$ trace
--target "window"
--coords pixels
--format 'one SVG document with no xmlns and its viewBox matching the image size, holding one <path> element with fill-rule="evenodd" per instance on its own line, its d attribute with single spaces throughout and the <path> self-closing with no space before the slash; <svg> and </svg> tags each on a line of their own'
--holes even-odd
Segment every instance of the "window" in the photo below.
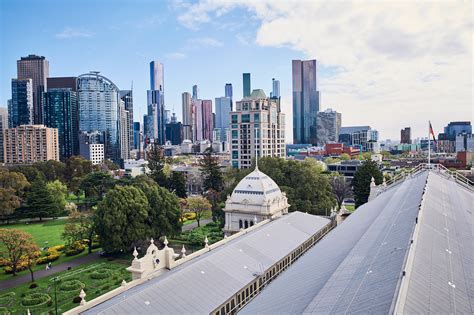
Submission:
<svg viewBox="0 0 474 315">
<path fill-rule="evenodd" d="M 250 122 L 250 115 L 248 114 L 243 114 L 241 118 L 242 119 L 242 123 L 246 123 Z"/>
<path fill-rule="evenodd" d="M 249 221 L 245 220 L 245 229 L 249 228 L 248 227 L 248 222 Z"/>
<path fill-rule="evenodd" d="M 232 115 L 231 122 L 234 123 L 238 123 L 238 115 Z"/>
<path fill-rule="evenodd" d="M 238 154 L 239 156 L 238 152 L 239 151 L 232 151 L 232 159 L 238 159 Z"/>
<path fill-rule="evenodd" d="M 232 139 L 238 139 L 238 130 L 232 130 Z"/>
<path fill-rule="evenodd" d="M 254 122 L 260 122 L 260 114 L 259 113 L 255 113 L 254 116 Z"/>
<path fill-rule="evenodd" d="M 243 224 L 242 220 L 239 220 L 239 229 L 243 228 Z"/>
</svg>

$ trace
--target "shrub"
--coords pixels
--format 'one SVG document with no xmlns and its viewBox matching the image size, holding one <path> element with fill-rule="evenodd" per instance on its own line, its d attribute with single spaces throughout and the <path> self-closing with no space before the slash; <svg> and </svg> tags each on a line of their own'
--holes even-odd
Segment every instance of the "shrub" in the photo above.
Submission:
<svg viewBox="0 0 474 315">
<path fill-rule="evenodd" d="M 94 249 L 100 248 L 100 243 L 94 243 L 93 241 L 91 248 Z"/>
<path fill-rule="evenodd" d="M 184 212 L 184 217 L 188 220 L 195 220 L 196 218 L 196 213 L 194 212 L 186 212 L 185 214 Z"/>
<path fill-rule="evenodd" d="M 73 303 L 78 304 L 82 301 L 82 298 L 78 296 L 75 296 L 72 301 Z"/>
<path fill-rule="evenodd" d="M 58 287 L 60 291 L 68 292 L 72 291 L 76 291 L 84 288 L 85 286 L 82 282 L 76 279 L 71 279 L 67 280 L 64 280 L 64 281 L 60 283 L 59 287 Z"/>
<path fill-rule="evenodd" d="M 101 268 L 93 271 L 90 275 L 91 278 L 97 280 L 109 278 L 111 275 L 112 277 L 112 271 L 108 269 L 102 268 Z"/>
<path fill-rule="evenodd" d="M 14 302 L 15 300 L 15 292 L 9 292 L 0 296 L 0 304 L 3 305 L 7 305 Z"/>
<path fill-rule="evenodd" d="M 8 309 L 9 308 L 4 307 L 0 307 L 0 315 L 9 315 L 11 314 Z"/>
<path fill-rule="evenodd" d="M 50 247 L 48 250 L 48 252 L 60 252 L 64 250 L 65 249 L 65 245 L 55 245 L 57 246 Z"/>
<path fill-rule="evenodd" d="M 59 258 L 61 254 L 58 252 L 52 252 L 48 255 L 43 257 L 38 258 L 36 261 L 37 264 L 43 264 L 51 262 L 56 260 L 59 259 Z"/>
<path fill-rule="evenodd" d="M 75 241 L 65 252 L 66 256 L 71 256 L 76 255 L 84 251 L 85 250 L 85 246 L 82 243 L 82 241 Z"/>
<path fill-rule="evenodd" d="M 37 284 L 33 282 L 34 283 L 31 283 L 29 287 L 31 289 L 33 289 L 39 286 Z"/>
<path fill-rule="evenodd" d="M 9 259 L 1 258 L 0 259 L 0 265 L 1 267 L 6 266 L 8 266 L 10 264 L 10 260 Z"/>
<path fill-rule="evenodd" d="M 102 287 L 102 290 L 107 291 L 110 289 L 110 285 L 106 285 Z"/>
<path fill-rule="evenodd" d="M 51 301 L 51 297 L 47 294 L 43 293 L 32 293 L 27 295 L 23 298 L 21 302 L 22 306 L 26 307 L 39 306 L 47 303 Z"/>
<path fill-rule="evenodd" d="M 28 268 L 27 263 L 27 262 L 23 261 L 25 262 L 20 262 L 17 266 L 16 272 L 17 270 L 17 272 L 25 270 Z M 6 266 L 5 268 L 4 266 L 4 271 L 6 274 L 10 274 L 13 273 L 13 268 L 10 266 Z"/>
</svg>

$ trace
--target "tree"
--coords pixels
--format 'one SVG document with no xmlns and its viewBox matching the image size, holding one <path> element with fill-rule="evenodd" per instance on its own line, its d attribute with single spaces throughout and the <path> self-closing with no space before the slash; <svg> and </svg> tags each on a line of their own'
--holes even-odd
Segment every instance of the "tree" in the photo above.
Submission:
<svg viewBox="0 0 474 315">
<path fill-rule="evenodd" d="M 31 273 L 32 281 L 34 280 L 33 275 L 32 267 L 34 259 L 35 253 L 39 251 L 39 249 L 34 242 L 31 234 L 15 229 L 0 229 L 0 258 L 4 259 L 12 270 L 12 275 L 16 275 L 18 266 L 25 260 Z"/>
<path fill-rule="evenodd" d="M 46 184 L 47 190 L 48 188 L 49 193 L 54 200 L 54 203 L 57 207 L 56 213 L 59 215 L 62 211 L 63 212 L 67 203 L 66 199 L 68 193 L 67 186 L 60 181 L 58 180 L 54 180 L 56 181 L 49 182 Z"/>
<path fill-rule="evenodd" d="M 81 156 L 72 156 L 66 160 L 64 174 L 65 180 L 70 184 L 76 178 L 84 177 L 86 175 L 97 169 L 98 167 L 93 165 L 91 161 L 87 160 Z"/>
<path fill-rule="evenodd" d="M 204 190 L 208 190 L 212 189 L 217 192 L 222 192 L 224 185 L 223 180 L 223 176 L 221 170 L 219 161 L 217 157 L 212 156 L 212 148 L 208 148 L 204 153 L 203 158 L 199 161 L 200 169 L 201 173 L 203 177 L 203 184 Z"/>
<path fill-rule="evenodd" d="M 114 171 L 120 169 L 119 165 L 115 164 L 115 163 L 108 159 L 104 159 L 103 163 L 102 164 L 102 169 L 105 171 Z"/>
<path fill-rule="evenodd" d="M 345 198 L 351 197 L 352 195 L 352 188 L 347 182 L 344 176 L 339 175 L 337 176 L 332 177 L 331 181 L 331 185 L 333 193 L 337 201 L 338 207 L 338 209 L 340 209 Z"/>
<path fill-rule="evenodd" d="M 181 223 L 180 221 L 181 215 L 178 197 L 172 193 L 171 193 L 165 188 L 158 186 L 154 181 L 147 177 L 137 177 L 137 179 L 133 185 L 143 191 L 147 198 L 149 207 L 148 208 L 147 223 L 151 231 L 151 234 L 156 240 L 163 236 L 173 236 L 179 234 L 181 231 Z"/>
<path fill-rule="evenodd" d="M 196 220 L 199 228 L 200 224 L 200 221 L 205 213 L 206 211 L 210 211 L 211 209 L 211 203 L 206 199 L 201 196 L 191 196 L 186 199 L 187 211 L 190 212 L 194 212 L 196 215 Z"/>
<path fill-rule="evenodd" d="M 133 246 L 149 237 L 151 232 L 148 224 L 147 224 L 149 204 L 145 194 L 138 188 L 131 186 L 116 186 L 106 193 L 105 198 L 98 204 L 96 215 L 94 220 L 102 247 L 106 252 L 113 253 L 130 250 Z"/>
<path fill-rule="evenodd" d="M 9 220 L 8 219 L 18 207 L 20 207 L 22 199 L 21 198 L 26 187 L 30 186 L 25 176 L 21 173 L 13 172 L 9 172 L 5 170 L 0 170 L 0 218 Z"/>
<path fill-rule="evenodd" d="M 169 189 L 170 191 L 175 193 L 178 197 L 182 198 L 186 198 L 187 194 L 186 187 L 186 179 L 183 173 L 179 172 L 173 171 L 170 178 L 169 183 Z"/>
<path fill-rule="evenodd" d="M 25 253 L 22 257 L 22 259 L 25 263 L 27 267 L 30 272 L 31 278 L 31 282 L 35 282 L 34 276 L 34 272 L 33 268 L 36 264 L 37 258 L 41 257 L 41 253 L 39 248 L 35 243 L 31 241 L 31 242 L 25 244 Z"/>
<path fill-rule="evenodd" d="M 47 181 L 53 181 L 57 180 L 64 181 L 65 164 L 61 162 L 53 160 L 50 160 L 42 162 L 37 162 L 32 165 L 36 169 L 43 174 L 44 179 Z"/>
<path fill-rule="evenodd" d="M 95 172 L 85 175 L 81 182 L 80 187 L 84 192 L 85 197 L 92 200 L 91 204 L 94 205 L 103 198 L 107 191 L 111 189 L 115 185 L 115 181 L 111 175 L 107 173 L 103 172 Z"/>
<path fill-rule="evenodd" d="M 41 180 L 37 180 L 31 185 L 31 190 L 27 193 L 26 198 L 25 213 L 26 217 L 33 218 L 39 217 L 41 222 L 43 217 L 53 217 L 58 215 L 58 210 L 60 207 L 57 202 L 50 190 L 48 188 L 45 182 Z"/>
<path fill-rule="evenodd" d="M 363 204 L 367 202 L 370 194 L 370 188 L 371 178 L 373 177 L 377 185 L 383 183 L 383 175 L 378 166 L 376 162 L 369 159 L 363 161 L 361 166 L 358 169 L 355 174 L 352 182 L 354 193 L 355 200 L 355 204 L 356 208 Z"/>
<path fill-rule="evenodd" d="M 165 173 L 165 166 L 166 162 L 163 151 L 162 147 L 156 144 L 151 145 L 147 155 L 148 165 L 149 170 L 150 168 L 150 177 L 159 185 L 163 187 L 168 187 L 168 179 Z"/>
<path fill-rule="evenodd" d="M 72 211 L 68 217 L 66 224 L 65 223 L 64 231 L 61 237 L 66 241 L 66 245 L 70 246 L 76 242 L 83 240 L 87 240 L 88 246 L 88 253 L 90 254 L 92 251 L 92 247 L 93 239 L 95 235 L 95 227 L 93 218 L 93 214 L 90 212 L 84 212 Z"/>
<path fill-rule="evenodd" d="M 30 165 L 19 165 L 21 166 L 17 166 L 10 169 L 10 172 L 13 172 L 22 173 L 25 177 L 29 183 L 31 183 L 37 180 L 45 180 L 44 175 L 44 174 L 35 167 Z"/>
</svg>

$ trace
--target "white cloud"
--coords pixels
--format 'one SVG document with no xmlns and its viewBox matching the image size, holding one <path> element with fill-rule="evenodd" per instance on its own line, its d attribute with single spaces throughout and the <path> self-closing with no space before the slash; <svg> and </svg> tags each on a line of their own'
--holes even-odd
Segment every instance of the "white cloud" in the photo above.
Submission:
<svg viewBox="0 0 474 315">
<path fill-rule="evenodd" d="M 85 38 L 92 37 L 94 34 L 85 30 L 81 29 L 75 29 L 70 27 L 66 27 L 64 30 L 56 34 L 55 35 L 56 38 L 61 39 L 80 38 Z"/>
<path fill-rule="evenodd" d="M 165 56 L 169 59 L 184 59 L 188 56 L 186 54 L 179 52 L 174 52 L 172 53 L 165 54 L 167 55 Z"/>
<path fill-rule="evenodd" d="M 216 19 L 237 8 L 246 10 L 261 23 L 256 30 L 255 42 L 260 46 L 277 47 L 290 47 L 304 53 L 307 59 L 317 59 L 320 65 L 338 68 L 337 72 L 320 79 L 323 108 L 331 107 L 343 112 L 343 125 L 369 124 L 378 129 L 383 137 L 399 138 L 399 128 L 411 126 L 415 136 L 426 136 L 426 120 L 431 119 L 434 127 L 438 131 L 451 120 L 469 120 L 473 118 L 473 69 L 472 56 L 473 42 L 472 1 L 394 2 L 356 1 L 350 2 L 328 1 L 222 0 L 203 0 L 197 3 L 183 6 L 183 12 L 178 19 L 185 26 L 196 30 L 202 24 Z M 291 99 L 291 87 L 285 87 L 287 95 Z M 287 117 L 287 125 L 291 125 L 291 116 Z"/>
<path fill-rule="evenodd" d="M 187 41 L 187 42 L 190 47 L 219 47 L 223 45 L 223 43 L 216 39 L 211 37 L 200 37 L 196 38 L 192 38 Z"/>
</svg>

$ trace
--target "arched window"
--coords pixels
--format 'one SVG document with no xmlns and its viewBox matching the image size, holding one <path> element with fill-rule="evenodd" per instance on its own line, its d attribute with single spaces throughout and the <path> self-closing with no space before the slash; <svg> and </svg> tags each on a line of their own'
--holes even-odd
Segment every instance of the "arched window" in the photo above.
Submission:
<svg viewBox="0 0 474 315">
<path fill-rule="evenodd" d="M 253 226 L 254 224 L 254 222 L 252 221 L 250 221 L 250 226 Z"/>
<path fill-rule="evenodd" d="M 243 224 L 242 220 L 239 220 L 239 229 L 243 228 Z"/>
<path fill-rule="evenodd" d="M 248 222 L 249 221 L 245 220 L 245 229 L 249 228 L 248 227 Z"/>
</svg>

